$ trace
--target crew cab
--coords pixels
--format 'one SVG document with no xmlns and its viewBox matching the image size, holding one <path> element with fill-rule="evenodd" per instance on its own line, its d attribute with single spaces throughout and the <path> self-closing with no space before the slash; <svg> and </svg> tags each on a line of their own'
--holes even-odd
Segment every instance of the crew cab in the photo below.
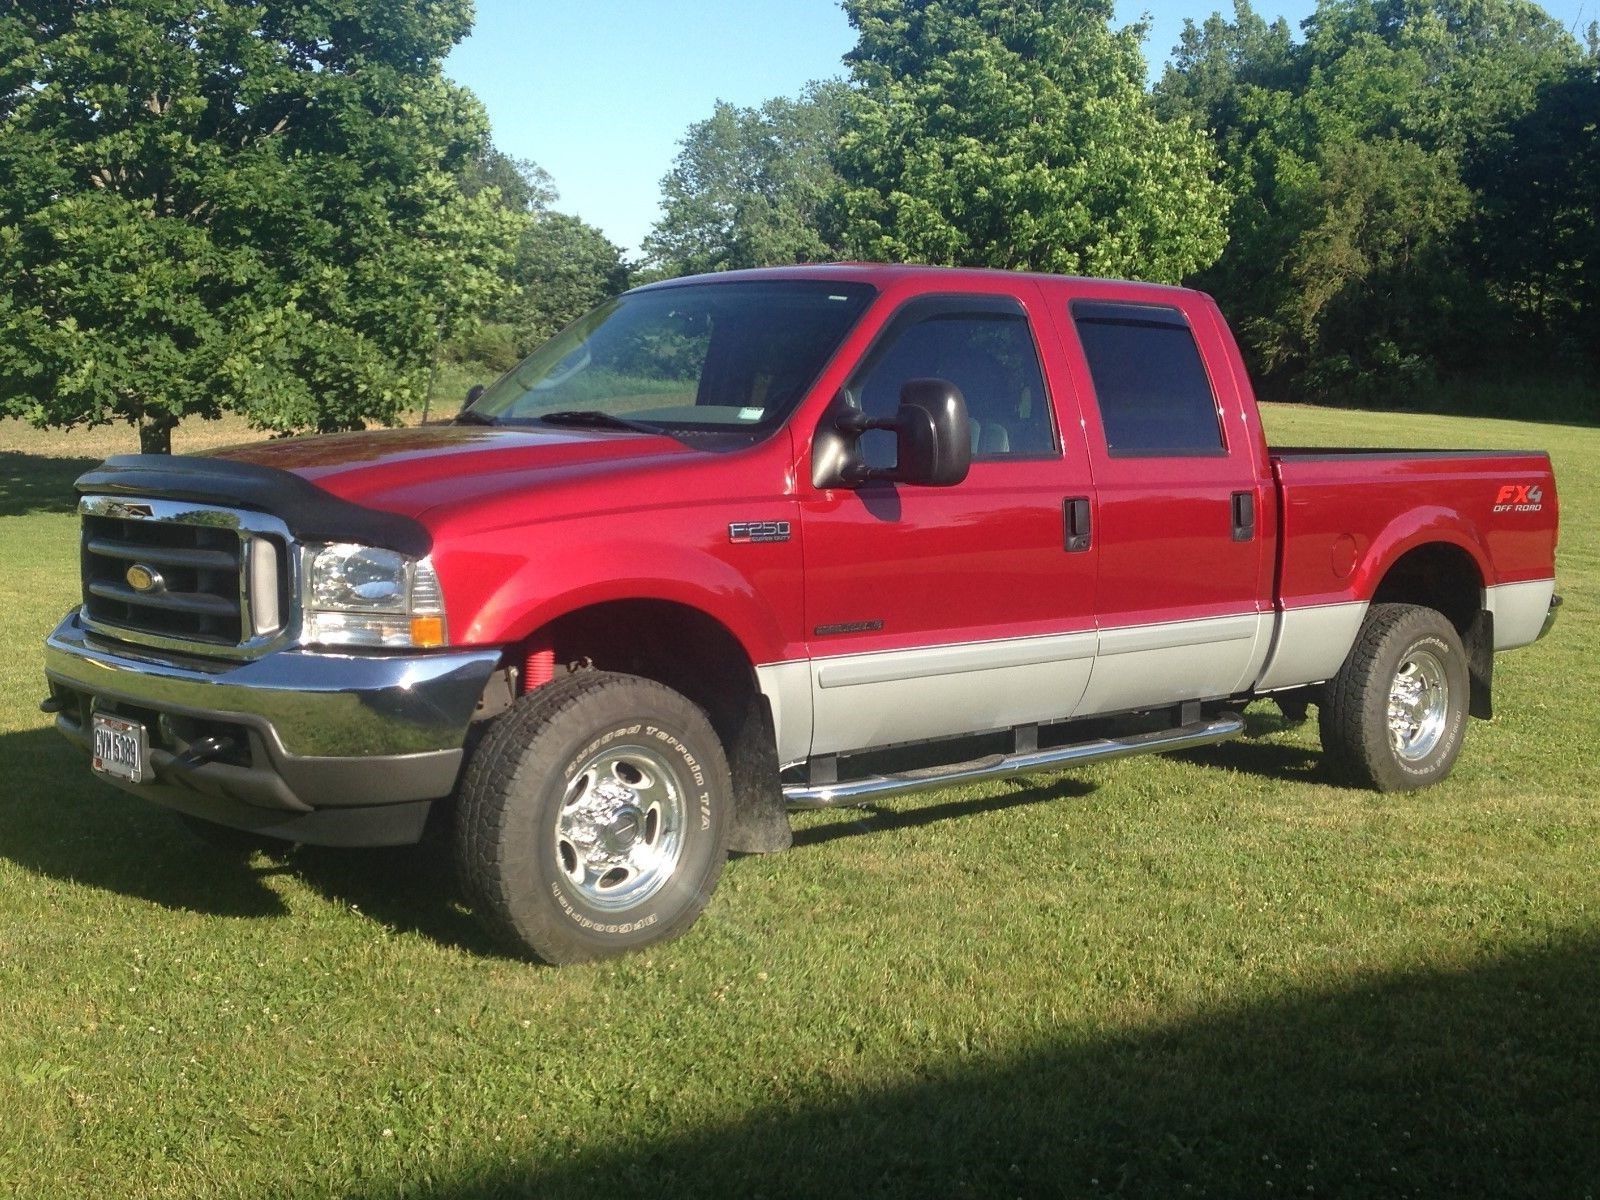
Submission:
<svg viewBox="0 0 1600 1200">
<path fill-rule="evenodd" d="M 928 786 L 1052 770 L 1109 756 L 1192 747 L 1240 735 L 1244 703 L 1271 695 L 1292 715 L 1315 703 L 1327 757 L 1348 783 L 1392 791 L 1441 781 L 1460 752 L 1468 716 L 1491 716 L 1493 654 L 1540 638 L 1554 618 L 1557 492 L 1543 453 L 1269 449 L 1238 348 L 1212 299 L 1178 287 L 1001 272 L 841 264 L 684 278 L 634 290 L 581 319 L 481 393 L 450 424 L 273 441 L 198 457 L 118 456 L 81 477 L 83 601 L 47 639 L 48 711 L 107 781 L 213 827 L 308 844 L 373 845 L 418 841 L 433 817 L 446 825 L 470 903 L 513 948 L 555 962 L 603 957 L 677 935 L 698 917 L 731 849 L 768 853 L 789 845 L 788 808 L 856 804 Z"/>
</svg>

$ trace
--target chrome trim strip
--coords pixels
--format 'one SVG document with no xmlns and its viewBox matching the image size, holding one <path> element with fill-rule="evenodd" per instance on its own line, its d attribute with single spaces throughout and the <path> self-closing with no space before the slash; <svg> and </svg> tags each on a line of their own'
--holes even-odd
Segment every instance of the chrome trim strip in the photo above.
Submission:
<svg viewBox="0 0 1600 1200">
<path fill-rule="evenodd" d="M 1101 629 L 1098 655 L 1103 657 L 1157 650 L 1162 650 L 1246 640 L 1256 637 L 1260 614 L 1252 613 L 1218 617 L 1183 619 L 1167 622 L 1105 628 Z"/>
<path fill-rule="evenodd" d="M 877 652 L 818 661 L 817 676 L 818 686 L 825 689 L 1000 669 L 1042 665 L 1093 658 L 1096 647 L 1096 633 L 1092 630 L 1058 635 Z"/>
<path fill-rule="evenodd" d="M 1106 738 L 1029 753 L 1005 755 L 991 761 L 970 762 L 924 771 L 882 775 L 824 785 L 789 785 L 782 790 L 789 808 L 814 809 L 855 805 L 896 795 L 1058 769 L 1071 765 L 1146 753 L 1176 751 L 1227 740 L 1244 732 L 1244 719 L 1231 713 L 1213 719 L 1159 732 L 1114 739 Z"/>
</svg>

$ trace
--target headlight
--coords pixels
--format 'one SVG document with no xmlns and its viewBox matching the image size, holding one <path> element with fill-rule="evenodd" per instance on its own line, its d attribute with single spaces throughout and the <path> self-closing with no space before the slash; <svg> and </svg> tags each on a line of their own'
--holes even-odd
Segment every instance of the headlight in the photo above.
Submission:
<svg viewBox="0 0 1600 1200">
<path fill-rule="evenodd" d="M 445 645 L 446 633 L 442 596 L 436 572 L 428 558 L 417 560 L 387 549 L 342 543 L 308 549 L 305 573 L 303 637 L 308 644 L 422 648 Z"/>
</svg>

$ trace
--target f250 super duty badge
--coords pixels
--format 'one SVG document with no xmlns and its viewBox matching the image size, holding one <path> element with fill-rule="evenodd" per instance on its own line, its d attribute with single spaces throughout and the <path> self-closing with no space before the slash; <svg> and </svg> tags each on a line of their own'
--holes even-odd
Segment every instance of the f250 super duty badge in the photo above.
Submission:
<svg viewBox="0 0 1600 1200">
<path fill-rule="evenodd" d="M 730 523 L 728 527 L 730 543 L 759 543 L 788 542 L 791 536 L 791 522 L 785 521 L 755 521 Z"/>
<path fill-rule="evenodd" d="M 1499 488 L 1492 511 L 1496 514 L 1511 512 L 1520 513 L 1542 511 L 1542 488 L 1538 485 L 1507 484 Z"/>
</svg>

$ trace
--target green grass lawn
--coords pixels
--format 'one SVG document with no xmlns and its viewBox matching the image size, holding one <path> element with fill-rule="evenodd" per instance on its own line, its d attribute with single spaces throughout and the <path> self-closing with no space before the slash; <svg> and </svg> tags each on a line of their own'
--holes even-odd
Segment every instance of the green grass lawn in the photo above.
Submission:
<svg viewBox="0 0 1600 1200">
<path fill-rule="evenodd" d="M 1331 787 L 1320 771 L 1314 727 L 1282 728 L 1269 704 L 1251 709 L 1254 737 L 1213 749 L 796 818 L 798 846 L 785 856 L 735 860 L 703 920 L 682 941 L 615 964 L 550 970 L 499 958 L 455 904 L 436 848 L 369 853 L 302 850 L 281 861 L 222 862 L 162 813 L 95 781 L 41 714 L 41 640 L 78 591 L 69 480 L 105 448 L 79 436 L 3 441 L 0 471 L 0 1030 L 0 1189 L 23 1197 L 930 1196 L 1595 1196 L 1600 1190 L 1600 670 L 1594 639 L 1600 564 L 1600 429 L 1272 407 L 1269 428 L 1281 442 L 1550 448 L 1562 488 L 1561 621 L 1548 640 L 1497 662 L 1497 720 L 1473 725 L 1454 777 L 1431 792 L 1388 797 Z"/>
</svg>

